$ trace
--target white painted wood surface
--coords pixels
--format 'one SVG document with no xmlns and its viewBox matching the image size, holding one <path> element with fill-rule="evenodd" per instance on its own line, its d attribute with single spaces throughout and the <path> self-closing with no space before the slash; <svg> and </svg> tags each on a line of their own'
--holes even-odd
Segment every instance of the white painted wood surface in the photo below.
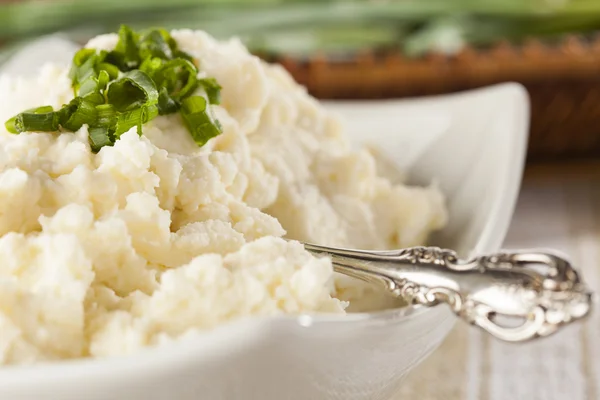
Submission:
<svg viewBox="0 0 600 400">
<path fill-rule="evenodd" d="M 585 323 L 571 327 L 549 338 L 525 345 L 506 344 L 489 338 L 478 331 L 459 325 L 438 351 L 408 377 L 395 400 L 406 399 L 431 400 L 600 400 L 600 314 L 596 309 Z M 580 267 L 587 282 L 595 291 L 600 292 L 600 164 L 590 165 L 565 172 L 554 167 L 545 174 L 534 173 L 526 177 L 510 231 L 505 242 L 505 248 L 522 248 L 549 247 L 565 252 Z"/>
</svg>

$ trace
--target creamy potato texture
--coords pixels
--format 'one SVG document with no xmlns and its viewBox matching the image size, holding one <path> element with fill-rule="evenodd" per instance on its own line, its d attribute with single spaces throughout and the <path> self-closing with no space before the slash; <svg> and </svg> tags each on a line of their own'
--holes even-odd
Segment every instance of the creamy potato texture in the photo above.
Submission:
<svg viewBox="0 0 600 400">
<path fill-rule="evenodd" d="M 431 231 L 444 225 L 446 217 L 442 195 L 434 188 L 417 188 L 389 182 L 377 169 L 374 157 L 367 151 L 351 151 L 336 118 L 327 112 L 279 66 L 267 65 L 249 54 L 238 41 L 218 42 L 203 32 L 183 30 L 172 32 L 181 49 L 196 57 L 203 75 L 216 78 L 223 87 L 221 105 L 213 108 L 225 131 L 200 149 L 193 141 L 177 115 L 159 117 L 145 125 L 141 138 L 133 128 L 114 145 L 91 153 L 85 125 L 78 133 L 34 133 L 10 134 L 0 127 L 0 360 L 0 364 L 28 363 L 58 359 L 126 354 L 246 316 L 309 312 L 345 313 L 346 304 L 381 308 L 385 300 L 363 284 L 334 274 L 329 260 L 312 257 L 298 242 L 281 240 L 281 236 L 329 245 L 378 249 L 404 247 L 423 243 Z M 64 67 L 47 65 L 32 79 L 0 78 L 0 119 L 4 121 L 22 110 L 44 104 L 58 108 L 72 99 L 71 82 Z M 116 45 L 116 34 L 94 38 L 87 47 L 110 49 Z"/>
</svg>

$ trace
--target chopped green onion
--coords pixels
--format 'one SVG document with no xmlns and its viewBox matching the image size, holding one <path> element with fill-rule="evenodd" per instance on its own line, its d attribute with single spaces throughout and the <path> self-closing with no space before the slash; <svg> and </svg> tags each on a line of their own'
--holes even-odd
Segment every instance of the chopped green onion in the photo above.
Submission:
<svg viewBox="0 0 600 400">
<path fill-rule="evenodd" d="M 142 125 L 158 115 L 158 110 L 156 105 L 149 105 L 151 106 L 146 106 L 118 114 L 114 133 L 117 138 L 137 125 L 138 136 L 142 134 Z"/>
<path fill-rule="evenodd" d="M 105 103 L 105 98 L 103 94 L 98 91 L 87 94 L 87 95 L 82 98 L 89 102 L 95 105 L 100 105 Z"/>
<path fill-rule="evenodd" d="M 48 113 L 54 111 L 53 107 L 48 105 L 49 106 L 42 106 L 30 109 L 24 111 L 24 113 L 33 113 L 37 114 Z"/>
<path fill-rule="evenodd" d="M 211 114 L 209 105 L 206 99 L 202 96 L 190 96 L 182 101 L 181 114 L 184 122 L 191 134 L 194 140 L 199 146 L 203 146 L 210 139 L 219 135 L 222 131 L 220 124 L 214 118 Z"/>
<path fill-rule="evenodd" d="M 88 135 L 90 146 L 93 152 L 96 153 L 104 146 L 111 146 L 115 143 L 111 138 L 108 129 L 105 127 L 95 127 L 89 129 Z"/>
<path fill-rule="evenodd" d="M 73 62 L 74 66 L 78 67 L 82 65 L 93 55 L 97 53 L 96 49 L 88 48 L 82 48 L 75 54 L 73 58 Z"/>
<path fill-rule="evenodd" d="M 124 71 L 132 70 L 139 66 L 141 60 L 140 59 L 138 44 L 139 39 L 137 34 L 130 28 L 124 25 L 121 25 L 118 35 L 119 35 L 119 40 L 114 51 L 110 52 L 108 57 L 113 58 L 119 68 Z"/>
<path fill-rule="evenodd" d="M 81 84 L 90 78 L 94 78 L 96 75 L 95 66 L 99 59 L 99 55 L 95 53 L 88 56 L 82 64 L 74 69 L 72 73 L 74 75 L 72 79 L 73 81 L 73 86 L 75 89 L 77 94 L 80 88 Z"/>
<path fill-rule="evenodd" d="M 55 112 L 33 113 L 29 113 L 21 113 L 16 116 L 14 123 L 14 127 L 17 133 L 26 132 L 33 132 L 38 131 L 49 132 L 58 131 L 59 127 L 59 115 Z"/>
<path fill-rule="evenodd" d="M 6 129 L 9 133 L 18 134 L 19 132 L 17 131 L 15 123 L 16 123 L 17 116 L 14 116 L 6 121 L 5 123 L 5 127 Z"/>
<path fill-rule="evenodd" d="M 119 74 L 119 68 L 114 65 L 107 63 L 103 62 L 103 63 L 98 64 L 97 68 L 100 74 L 103 70 L 104 71 L 108 74 L 109 78 L 109 80 L 113 80 L 118 78 Z"/>
<path fill-rule="evenodd" d="M 170 35 L 167 38 L 160 30 L 152 30 L 141 38 L 139 46 L 139 53 L 142 59 L 152 58 L 157 57 L 163 59 L 171 59 L 173 56 L 172 50 L 168 42 Z"/>
<path fill-rule="evenodd" d="M 73 58 L 73 64 L 70 70 L 69 75 L 72 80 L 75 80 L 79 69 L 92 55 L 96 54 L 96 50 L 94 49 L 83 48 L 76 53 Z"/>
<path fill-rule="evenodd" d="M 112 145 L 124 133 L 135 127 L 141 136 L 143 125 L 157 116 L 179 112 L 196 143 L 202 145 L 221 132 L 221 126 L 211 113 L 210 104 L 219 104 L 221 87 L 214 78 L 198 79 L 198 62 L 188 54 L 179 50 L 175 41 L 165 29 L 154 29 L 138 34 L 126 26 L 121 26 L 117 45 L 113 51 L 81 49 L 74 55 L 69 73 L 76 98 L 55 112 L 50 106 L 41 107 L 23 112 L 5 122 L 6 129 L 14 134 L 29 131 L 57 131 L 61 129 L 77 132 L 84 124 L 88 126 L 90 147 L 96 153 L 103 146 Z M 201 84 L 205 94 L 198 96 L 192 95 Z"/>
<path fill-rule="evenodd" d="M 164 60 L 156 57 L 154 58 L 148 58 L 143 61 L 140 67 L 140 70 L 145 73 L 149 76 L 154 80 L 156 80 L 156 75 L 161 68 L 164 64 Z"/>
<path fill-rule="evenodd" d="M 154 30 L 159 32 L 167 43 L 171 50 L 173 54 L 173 56 L 175 52 L 179 51 L 177 45 L 176 41 L 174 40 L 168 30 L 167 30 L 163 28 L 154 28 Z"/>
<path fill-rule="evenodd" d="M 167 62 L 158 70 L 154 76 L 157 85 L 166 87 L 170 96 L 176 100 L 180 100 L 192 94 L 198 86 L 197 69 L 190 61 L 179 58 Z"/>
<path fill-rule="evenodd" d="M 24 112 L 17 115 L 11 118 L 5 122 L 5 127 L 8 132 L 16 134 L 23 132 L 17 130 L 17 120 L 21 114 L 44 114 L 53 112 L 53 106 L 42 106 L 40 107 L 32 108 L 24 111 Z"/>
<path fill-rule="evenodd" d="M 81 83 L 78 90 L 78 95 L 83 97 L 89 94 L 97 92 L 100 91 L 98 78 L 94 76 L 90 76 Z"/>
<path fill-rule="evenodd" d="M 86 61 L 77 69 L 75 77 L 73 80 L 74 86 L 78 90 L 83 82 L 90 78 L 93 78 L 95 74 L 94 65 L 95 60 L 93 55 Z"/>
<path fill-rule="evenodd" d="M 142 108 L 138 108 L 131 111 L 124 112 L 118 114 L 116 122 L 114 133 L 117 139 L 124 133 L 128 131 L 132 128 L 136 126 L 140 126 L 142 123 Z M 138 133 L 139 135 L 139 128 Z"/>
<path fill-rule="evenodd" d="M 157 116 L 159 115 L 158 109 L 157 105 L 153 104 L 149 105 L 147 105 L 142 107 L 142 124 L 147 122 L 153 119 Z M 141 129 L 141 125 L 139 126 L 139 130 L 138 132 L 141 137 L 142 134 Z"/>
<path fill-rule="evenodd" d="M 166 88 L 162 87 L 159 93 L 158 106 L 158 110 L 160 115 L 164 115 L 173 113 L 177 111 L 180 107 L 179 103 L 170 96 Z"/>
<path fill-rule="evenodd" d="M 111 104 L 104 104 L 96 106 L 97 116 L 96 125 L 105 127 L 112 130 L 116 124 L 117 114 L 114 108 Z"/>
<path fill-rule="evenodd" d="M 123 74 L 123 76 L 109 85 L 107 89 L 107 101 L 114 106 L 116 110 L 121 112 L 126 111 L 130 111 L 143 105 L 154 104 L 158 103 L 158 92 L 154 83 L 144 72 L 138 70 L 134 70 Z"/>
<path fill-rule="evenodd" d="M 91 125 L 96 122 L 97 116 L 96 108 L 94 104 L 80 97 L 76 97 L 69 104 L 59 111 L 59 121 L 61 126 L 65 129 L 74 132 L 80 129 L 85 124 Z"/>
<path fill-rule="evenodd" d="M 98 82 L 98 87 L 100 90 L 104 90 L 110 80 L 110 76 L 108 72 L 105 70 L 100 70 L 97 80 Z"/>
<path fill-rule="evenodd" d="M 220 104 L 221 96 L 220 92 L 222 88 L 217 82 L 214 78 L 205 78 L 199 80 L 199 84 L 203 87 L 206 93 L 209 100 L 210 104 Z"/>
<path fill-rule="evenodd" d="M 191 55 L 179 50 L 175 50 L 177 51 L 174 51 L 174 58 L 179 58 L 187 60 L 193 63 L 194 63 L 194 60 L 192 56 Z"/>
</svg>

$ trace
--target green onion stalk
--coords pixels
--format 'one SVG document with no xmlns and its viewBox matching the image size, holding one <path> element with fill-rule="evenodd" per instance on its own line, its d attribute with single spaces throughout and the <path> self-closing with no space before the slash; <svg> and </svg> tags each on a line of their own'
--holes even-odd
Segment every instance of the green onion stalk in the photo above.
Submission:
<svg viewBox="0 0 600 400">
<path fill-rule="evenodd" d="M 54 110 L 51 106 L 42 106 L 22 112 L 5 122 L 6 131 L 16 134 L 27 132 L 76 132 L 87 124 L 90 149 L 95 152 L 106 146 L 112 146 L 120 136 L 134 127 L 139 135 L 143 135 L 143 125 L 159 115 L 179 113 L 192 138 L 200 146 L 221 133 L 221 126 L 212 114 L 211 105 L 219 104 L 221 87 L 214 78 L 199 78 L 198 61 L 179 49 L 175 41 L 165 29 L 153 29 L 137 32 L 124 25 L 119 28 L 119 39 L 114 50 L 110 51 L 82 48 L 74 56 L 69 74 L 73 89 L 73 99 L 58 110 Z"/>
<path fill-rule="evenodd" d="M 238 36 L 254 51 L 303 57 L 318 51 L 333 54 L 349 54 L 366 49 L 399 49 L 409 56 L 419 56 L 431 51 L 455 51 L 465 45 L 485 46 L 503 39 L 517 42 L 530 37 L 553 40 L 566 33 L 588 34 L 600 28 L 600 0 L 392 0 L 384 1 L 362 0 L 186 0 L 140 0 L 136 1 L 108 0 L 54 0 L 13 2 L 0 6 L 0 40 L 10 41 L 21 40 L 58 31 L 65 32 L 74 40 L 83 41 L 96 34 L 113 31 L 123 22 L 137 29 L 158 25 L 168 29 L 177 28 L 203 29 L 220 38 Z"/>
</svg>

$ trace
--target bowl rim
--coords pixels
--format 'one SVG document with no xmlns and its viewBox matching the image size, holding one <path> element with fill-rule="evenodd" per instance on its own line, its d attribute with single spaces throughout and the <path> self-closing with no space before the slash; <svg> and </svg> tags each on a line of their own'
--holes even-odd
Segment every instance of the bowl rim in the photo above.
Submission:
<svg viewBox="0 0 600 400">
<path fill-rule="evenodd" d="M 147 347 L 133 354 L 114 356 L 103 358 L 80 358 L 61 360 L 55 360 L 28 365 L 11 365 L 0 368 L 0 389 L 7 389 L 33 383 L 47 385 L 58 384 L 62 381 L 81 379 L 91 376 L 97 381 L 102 381 L 102 378 L 121 379 L 132 373 L 158 373 L 172 366 L 176 367 L 183 360 L 188 360 L 195 355 L 201 354 L 206 358 L 217 358 L 223 349 L 219 342 L 235 343 L 227 349 L 234 352 L 236 348 L 243 348 L 246 343 L 252 343 L 258 338 L 266 338 L 274 328 L 282 325 L 292 329 L 306 330 L 315 325 L 333 325 L 349 329 L 356 328 L 365 329 L 395 323 L 404 323 L 429 314 L 435 309 L 439 311 L 439 306 L 428 308 L 418 305 L 369 313 L 356 313 L 340 315 L 320 314 L 280 315 L 272 316 L 250 317 L 227 322 L 209 331 L 197 331 L 191 336 L 174 341 L 164 346 Z M 243 329 L 244 335 L 238 334 Z"/>
<path fill-rule="evenodd" d="M 81 378 L 89 375 L 114 377 L 120 371 L 165 369 L 165 364 L 176 362 L 190 354 L 211 353 L 211 349 L 228 337 L 232 337 L 231 343 L 241 346 L 277 324 L 286 323 L 298 328 L 307 328 L 317 325 L 347 325 L 349 329 L 360 326 L 366 328 L 393 322 L 400 323 L 424 316 L 443 306 L 425 307 L 418 305 L 410 305 L 402 308 L 372 312 L 354 313 L 341 315 L 333 314 L 318 314 L 282 315 L 259 317 L 250 317 L 229 322 L 208 331 L 196 331 L 191 337 L 178 340 L 167 346 L 158 346 L 146 348 L 131 355 L 118 356 L 103 358 L 80 358 L 38 363 L 31 365 L 13 365 L 0 368 L 0 387 L 12 387 L 33 382 L 58 382 L 65 379 Z M 515 107 L 513 131 L 506 138 L 512 141 L 511 159 L 506 162 L 506 180 L 503 184 L 507 189 L 503 195 L 495 199 L 490 215 L 474 248 L 475 252 L 480 253 L 498 250 L 508 230 L 520 189 L 525 161 L 529 126 L 529 96 L 522 84 L 510 82 L 447 95 L 430 96 L 399 101 L 426 99 L 447 98 L 485 91 L 508 91 L 521 98 L 519 107 Z M 239 331 L 242 326 L 245 334 L 239 335 Z"/>
</svg>

